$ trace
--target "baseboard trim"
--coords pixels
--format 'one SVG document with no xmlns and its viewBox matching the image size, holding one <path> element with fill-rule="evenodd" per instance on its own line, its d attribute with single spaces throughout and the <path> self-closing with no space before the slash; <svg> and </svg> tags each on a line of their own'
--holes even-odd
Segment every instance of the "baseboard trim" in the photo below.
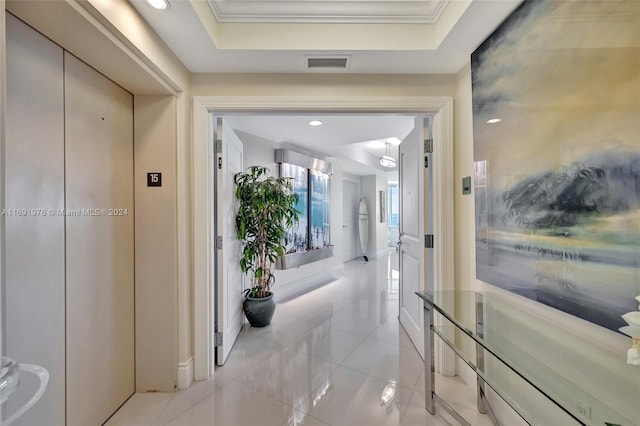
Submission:
<svg viewBox="0 0 640 426">
<path fill-rule="evenodd" d="M 182 362 L 178 363 L 178 376 L 177 374 L 178 381 L 177 386 L 178 390 L 182 390 L 186 389 L 193 383 L 194 377 L 194 370 L 193 357 L 190 357 L 186 362 Z"/>
</svg>

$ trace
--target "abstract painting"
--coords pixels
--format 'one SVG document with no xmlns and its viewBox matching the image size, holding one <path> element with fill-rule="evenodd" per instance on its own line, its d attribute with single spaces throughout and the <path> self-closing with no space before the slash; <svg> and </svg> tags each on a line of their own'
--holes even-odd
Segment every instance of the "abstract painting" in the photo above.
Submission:
<svg viewBox="0 0 640 426">
<path fill-rule="evenodd" d="M 605 1 L 524 1 L 471 56 L 474 134 L 477 279 L 484 281 L 612 330 L 625 325 L 620 315 L 636 309 L 635 296 L 640 295 L 640 24 L 640 4 L 637 0 Z"/>
</svg>

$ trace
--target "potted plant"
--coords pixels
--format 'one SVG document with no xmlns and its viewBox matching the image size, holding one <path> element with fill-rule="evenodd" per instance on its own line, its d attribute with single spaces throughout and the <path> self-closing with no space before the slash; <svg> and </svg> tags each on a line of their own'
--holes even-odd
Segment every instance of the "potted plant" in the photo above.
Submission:
<svg viewBox="0 0 640 426">
<path fill-rule="evenodd" d="M 251 275 L 251 286 L 244 291 L 245 299 L 243 305 L 244 312 L 251 325 L 255 327 L 263 327 L 269 324 L 275 311 L 275 304 L 271 287 L 275 280 L 273 271 L 277 257 L 286 255 L 283 240 L 287 229 L 297 223 L 299 213 L 295 208 L 299 196 L 294 192 L 290 178 L 269 176 L 269 171 L 266 167 L 252 166 L 245 172 L 237 173 L 234 177 L 236 188 L 236 197 L 239 203 L 236 219 L 236 234 L 243 246 L 240 261 L 240 267 L 243 272 Z"/>
</svg>

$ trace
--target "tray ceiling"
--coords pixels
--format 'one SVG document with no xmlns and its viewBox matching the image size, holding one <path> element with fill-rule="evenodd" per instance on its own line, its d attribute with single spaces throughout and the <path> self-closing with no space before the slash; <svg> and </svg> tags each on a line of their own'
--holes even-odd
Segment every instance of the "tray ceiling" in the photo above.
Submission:
<svg viewBox="0 0 640 426">
<path fill-rule="evenodd" d="M 207 0 L 210 7 L 218 22 L 309 23 L 436 23 L 450 0 L 272 0 Z"/>
<path fill-rule="evenodd" d="M 469 60 L 469 55 L 522 0 L 476 0 L 436 1 L 418 0 L 411 2 L 403 0 L 343 0 L 279 0 L 281 4 L 303 5 L 321 3 L 331 6 L 357 3 L 361 6 L 353 15 L 343 14 L 344 19 L 369 19 L 373 14 L 371 7 L 396 5 L 397 9 L 387 10 L 386 18 L 406 16 L 407 12 L 402 12 L 402 7 L 421 6 L 423 16 L 440 13 L 436 23 L 384 22 L 355 23 L 343 22 L 321 22 L 328 17 L 306 8 L 304 15 L 319 20 L 313 23 L 293 22 L 288 17 L 286 22 L 263 21 L 283 12 L 271 10 L 270 15 L 261 15 L 262 22 L 218 22 L 209 1 L 223 1 L 253 7 L 240 12 L 247 19 L 260 7 L 271 4 L 270 0 L 170 0 L 171 7 L 162 11 L 153 9 L 145 0 L 129 0 L 130 2 L 189 70 L 195 73 L 311 73 L 325 72 L 359 74 L 456 74 Z M 308 69 L 306 60 L 308 56 L 327 57 L 349 57 L 349 66 L 345 69 Z M 375 19 L 384 19 L 382 14 Z"/>
</svg>

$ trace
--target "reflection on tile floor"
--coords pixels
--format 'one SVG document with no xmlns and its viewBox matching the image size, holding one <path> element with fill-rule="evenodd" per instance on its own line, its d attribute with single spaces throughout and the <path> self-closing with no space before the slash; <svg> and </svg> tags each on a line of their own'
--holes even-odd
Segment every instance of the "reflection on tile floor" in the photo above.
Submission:
<svg viewBox="0 0 640 426">
<path fill-rule="evenodd" d="M 110 420 L 107 425 L 147 426 L 156 425 L 194 426 L 207 425 L 248 426 L 322 425 L 347 426 L 392 425 L 451 425 L 457 423 L 441 409 L 434 417 L 424 409 L 424 364 L 398 320 L 397 254 L 393 253 L 387 258 L 366 262 L 358 260 L 347 263 L 342 278 L 292 300 L 278 304 L 273 323 L 265 329 L 254 329 L 246 325 L 236 343 L 225 366 L 217 368 L 211 380 L 194 383 L 189 389 L 175 393 L 140 393 L 133 396 Z M 475 410 L 475 395 L 458 379 L 437 376 L 437 392 L 474 425 L 491 425 L 490 419 Z"/>
</svg>

